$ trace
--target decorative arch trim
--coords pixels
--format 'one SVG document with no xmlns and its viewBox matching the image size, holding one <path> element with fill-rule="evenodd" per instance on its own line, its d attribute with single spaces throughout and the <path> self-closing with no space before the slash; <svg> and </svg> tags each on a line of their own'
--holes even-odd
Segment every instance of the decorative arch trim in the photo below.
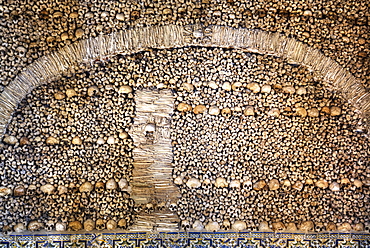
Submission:
<svg viewBox="0 0 370 248">
<path fill-rule="evenodd" d="M 322 53 L 317 49 L 310 47 L 303 43 L 279 33 L 273 33 L 260 30 L 254 30 L 242 28 L 233 28 L 225 26 L 212 26 L 206 27 L 199 24 L 195 25 L 181 26 L 176 25 L 156 26 L 119 31 L 108 35 L 102 35 L 81 40 L 42 57 L 26 67 L 4 90 L 0 95 L 0 139 L 4 136 L 6 128 L 11 119 L 12 114 L 20 101 L 36 87 L 50 82 L 59 78 L 75 64 L 92 62 L 98 60 L 104 60 L 118 54 L 128 55 L 154 48 L 163 49 L 178 48 L 190 46 L 211 47 L 242 49 L 248 52 L 270 55 L 286 59 L 289 63 L 303 65 L 313 72 L 335 90 L 339 92 L 354 108 L 360 112 L 367 122 L 367 127 L 370 132 L 370 94 L 354 76 L 336 62 Z"/>
</svg>

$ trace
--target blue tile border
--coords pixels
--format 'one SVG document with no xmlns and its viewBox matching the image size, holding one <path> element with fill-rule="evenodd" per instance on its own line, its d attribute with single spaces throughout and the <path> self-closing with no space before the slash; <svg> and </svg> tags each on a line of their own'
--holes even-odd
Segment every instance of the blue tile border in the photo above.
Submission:
<svg viewBox="0 0 370 248">
<path fill-rule="evenodd" d="M 0 248 L 7 247 L 27 247 L 31 248 L 42 247 L 58 247 L 62 248 L 75 247 L 115 247 L 119 248 L 130 247 L 135 248 L 140 247 L 169 247 L 173 248 L 180 247 L 259 247 L 269 247 L 273 248 L 284 247 L 317 247 L 321 248 L 332 247 L 366 247 L 370 248 L 370 233 L 314 233 L 310 234 L 298 233 L 247 232 L 170 232 L 168 233 L 163 232 L 159 233 L 96 233 L 74 234 L 39 234 L 17 235 L 0 236 Z"/>
</svg>

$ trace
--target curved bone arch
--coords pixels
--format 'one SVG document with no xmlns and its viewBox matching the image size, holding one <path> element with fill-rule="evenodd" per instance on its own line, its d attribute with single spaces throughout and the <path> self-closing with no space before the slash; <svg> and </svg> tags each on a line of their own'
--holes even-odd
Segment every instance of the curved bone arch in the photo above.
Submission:
<svg viewBox="0 0 370 248">
<path fill-rule="evenodd" d="M 258 30 L 253 30 L 241 28 L 237 29 L 224 26 L 216 26 L 204 27 L 200 25 L 179 26 L 174 24 L 165 26 L 155 26 L 128 30 L 124 30 L 107 35 L 103 35 L 82 40 L 40 58 L 25 68 L 4 90 L 0 96 L 0 138 L 2 138 L 13 113 L 18 103 L 34 88 L 58 78 L 75 64 L 107 59 L 118 54 L 132 54 L 152 48 L 166 49 L 190 46 L 215 47 L 242 49 L 248 52 L 271 55 L 286 59 L 290 63 L 302 65 L 313 71 L 335 90 L 341 93 L 344 98 L 356 109 L 361 112 L 367 123 L 368 130 L 370 130 L 370 94 L 354 76 L 332 59 L 324 55 L 317 49 L 309 47 L 303 43 L 279 33 L 274 33 Z"/>
</svg>

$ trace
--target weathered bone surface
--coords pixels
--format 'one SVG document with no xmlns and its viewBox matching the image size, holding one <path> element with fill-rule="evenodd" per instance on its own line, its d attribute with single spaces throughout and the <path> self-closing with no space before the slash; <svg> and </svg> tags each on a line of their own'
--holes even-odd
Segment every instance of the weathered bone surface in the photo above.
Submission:
<svg viewBox="0 0 370 248">
<path fill-rule="evenodd" d="M 0 96 L 0 132 L 2 137 L 13 112 L 18 103 L 34 88 L 57 78 L 77 63 L 87 63 L 97 60 L 102 60 L 117 54 L 131 54 L 151 48 L 174 48 L 187 46 L 230 47 L 241 49 L 251 52 L 271 55 L 284 58 L 290 63 L 303 65 L 315 72 L 335 90 L 339 91 L 365 118 L 369 130 L 370 114 L 370 94 L 354 76 L 339 64 L 322 53 L 317 49 L 309 47 L 303 43 L 278 33 L 274 33 L 258 30 L 253 30 L 241 28 L 237 29 L 223 26 L 216 26 L 206 27 L 199 25 L 180 26 L 176 25 L 168 25 L 166 26 L 156 26 L 127 30 L 79 41 L 42 57 L 24 69 L 4 90 Z"/>
<path fill-rule="evenodd" d="M 141 204 L 148 203 L 152 201 L 162 201 L 169 202 L 176 201 L 180 195 L 177 187 L 172 181 L 172 162 L 173 158 L 170 133 L 170 119 L 174 108 L 173 104 L 174 100 L 172 92 L 169 90 L 154 91 L 145 89 L 136 91 L 135 95 L 136 107 L 136 115 L 134 119 L 134 123 L 130 131 L 130 134 L 134 141 L 135 147 L 133 151 L 134 163 L 133 177 L 131 182 L 132 188 L 132 197 L 137 204 Z M 144 214 L 140 215 L 131 230 L 151 230 L 166 231 L 177 230 L 177 224 L 179 220 L 176 215 L 166 208 L 152 213 Z"/>
</svg>

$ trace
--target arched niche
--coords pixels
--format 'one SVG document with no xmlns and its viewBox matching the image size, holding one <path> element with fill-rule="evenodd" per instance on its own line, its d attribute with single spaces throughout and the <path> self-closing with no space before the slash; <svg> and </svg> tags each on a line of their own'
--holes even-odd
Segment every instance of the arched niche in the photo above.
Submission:
<svg viewBox="0 0 370 248">
<path fill-rule="evenodd" d="M 59 78 L 62 74 L 68 72 L 75 64 L 92 62 L 98 60 L 104 60 L 112 56 L 119 54 L 127 55 L 153 48 L 166 49 L 190 46 L 211 47 L 242 49 L 249 52 L 274 56 L 283 58 L 289 63 L 303 65 L 313 72 L 330 86 L 334 90 L 338 91 L 356 110 L 361 112 L 369 130 L 370 122 L 370 94 L 354 76 L 332 59 L 322 54 L 318 49 L 312 48 L 303 43 L 279 33 L 274 33 L 258 30 L 253 30 L 241 28 L 236 29 L 224 26 L 213 26 L 205 27 L 201 25 L 191 25 L 185 26 L 171 25 L 124 30 L 110 34 L 81 40 L 40 58 L 25 68 L 4 90 L 0 96 L 0 138 L 2 138 L 13 113 L 18 103 L 34 88 Z"/>
</svg>

